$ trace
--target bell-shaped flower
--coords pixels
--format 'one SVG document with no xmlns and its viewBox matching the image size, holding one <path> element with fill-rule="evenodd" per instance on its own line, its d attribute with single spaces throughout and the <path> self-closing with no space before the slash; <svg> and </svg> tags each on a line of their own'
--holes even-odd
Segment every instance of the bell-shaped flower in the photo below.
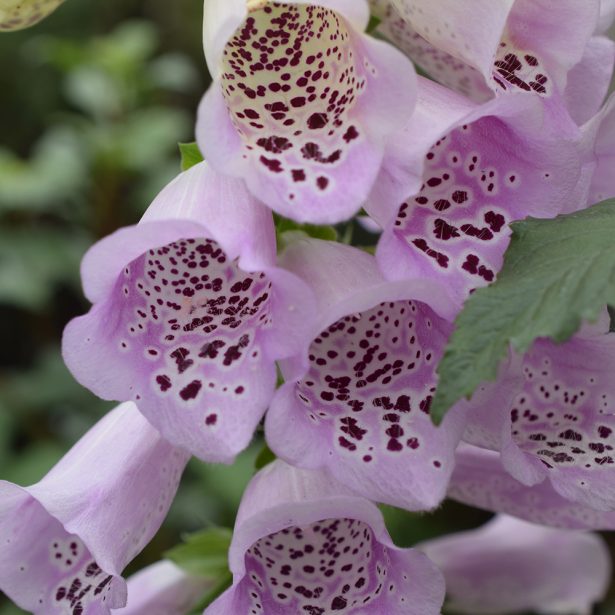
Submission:
<svg viewBox="0 0 615 615">
<path fill-rule="evenodd" d="M 378 176 L 386 150 L 412 113 L 416 96 L 415 72 L 411 62 L 393 46 L 363 33 L 369 18 L 368 0 L 322 0 L 316 3 L 299 0 L 205 0 L 204 37 L 205 55 L 213 81 L 200 106 L 197 127 L 197 140 L 206 158 L 217 171 L 245 179 L 252 193 L 275 211 L 289 218 L 316 223 L 335 223 L 350 217 L 359 210 Z"/>
<path fill-rule="evenodd" d="M 168 440 L 207 461 L 227 462 L 247 446 L 272 397 L 276 381 L 275 359 L 294 353 L 312 316 L 312 297 L 307 287 L 295 276 L 275 266 L 275 237 L 271 212 L 250 196 L 242 182 L 216 173 L 202 163 L 179 176 L 161 192 L 138 225 L 120 230 L 97 244 L 85 255 L 81 273 L 86 295 L 94 305 L 89 313 L 70 322 L 64 333 L 63 348 L 65 361 L 77 380 L 102 398 L 135 401 L 140 410 Z"/>
<path fill-rule="evenodd" d="M 510 235 L 509 222 L 529 216 L 548 217 L 586 207 L 592 168 L 595 164 L 589 137 L 582 132 L 564 112 L 549 111 L 539 98 L 526 94 L 509 94 L 478 106 L 435 83 L 420 79 L 418 108 L 405 132 L 406 146 L 397 153 L 401 176 L 415 175 L 417 190 L 395 201 L 406 182 L 391 180 L 381 187 L 381 199 L 370 202 L 367 210 L 385 229 L 379 242 L 376 255 L 384 275 L 392 280 L 413 279 L 438 281 L 456 303 L 461 306 L 471 290 L 493 281 L 501 266 Z"/>
<path fill-rule="evenodd" d="M 468 505 L 494 512 L 506 513 L 534 523 L 567 529 L 590 529 L 615 530 L 615 512 L 600 511 L 570 500 L 559 494 L 554 488 L 551 482 L 547 480 L 528 486 L 520 482 L 504 469 L 499 452 L 461 442 L 456 453 L 456 461 L 448 492 L 448 497 Z"/>
<path fill-rule="evenodd" d="M 507 383 L 502 388 L 495 386 L 471 402 L 464 439 L 471 444 L 500 452 L 502 465 L 513 477 L 529 487 L 546 480 L 561 497 L 588 507 L 607 512 L 615 511 L 615 388 L 613 378 L 615 367 L 615 334 L 608 333 L 608 321 L 591 327 L 586 327 L 567 342 L 560 345 L 546 339 L 538 339 L 526 354 L 511 361 L 499 378 Z"/>
<path fill-rule="evenodd" d="M 450 412 L 440 427 L 433 425 L 429 412 L 436 384 L 436 368 L 452 326 L 443 316 L 450 316 L 454 308 L 437 286 L 426 281 L 414 285 L 410 282 L 392 283 L 384 280 L 373 257 L 364 251 L 340 244 L 311 239 L 297 241 L 288 248 L 282 258 L 284 266 L 309 282 L 317 298 L 319 318 L 300 353 L 280 364 L 286 383 L 277 391 L 266 417 L 265 431 L 268 444 L 277 455 L 295 466 L 328 471 L 340 482 L 366 498 L 414 510 L 434 509 L 443 499 L 454 462 L 454 452 L 464 429 L 463 402 Z"/>
<path fill-rule="evenodd" d="M 377 31 L 393 42 L 431 76 L 444 85 L 478 102 L 484 102 L 496 94 L 523 91 L 547 98 L 553 95 L 564 100 L 575 120 L 581 124 L 597 111 L 608 89 L 615 58 L 615 45 L 607 37 L 593 34 L 604 30 L 612 16 L 608 7 L 601 7 L 600 0 L 561 0 L 556 9 L 548 2 L 532 0 L 471 0 L 461 3 L 451 0 L 372 0 L 374 11 L 381 20 Z"/>
<path fill-rule="evenodd" d="M 41 21 L 54 11 L 65 0 L 3 0 L 0 3 L 0 32 L 18 30 L 30 27 Z"/>
<path fill-rule="evenodd" d="M 567 615 L 590 615 L 594 604 L 604 598 L 610 581 L 611 563 L 608 550 L 603 539 L 590 533 L 567 531 L 539 526 L 501 515 L 479 529 L 446 536 L 417 546 L 438 566 L 445 578 L 447 593 L 447 604 L 452 612 L 473 615 L 500 615 L 531 612 Z"/>
<path fill-rule="evenodd" d="M 165 441 L 130 402 L 117 407 L 91 429 L 40 482 L 27 488 L 0 480 L 0 541 L 3 551 L 0 561 L 0 589 L 22 608 L 38 615 L 109 615 L 109 609 L 122 608 L 126 603 L 126 583 L 120 576 L 123 569 L 149 542 L 160 526 L 174 497 L 188 455 Z"/>
<path fill-rule="evenodd" d="M 211 580 L 200 576 L 191 575 L 168 560 L 162 560 L 136 573 L 127 580 L 128 597 L 127 606 L 113 615 L 188 615 L 192 610 L 205 595 L 208 589 L 213 589 L 213 584 Z"/>
<path fill-rule="evenodd" d="M 233 612 L 253 615 L 271 615 L 280 613 L 366 615 L 439 615 L 444 596 L 444 584 L 440 573 L 427 557 L 415 550 L 396 548 L 388 535 L 381 513 L 374 504 L 355 495 L 320 472 L 296 469 L 278 460 L 266 467 L 256 475 L 246 490 L 238 513 L 229 554 L 229 563 L 233 576 L 233 586 L 205 611 L 205 615 L 228 615 Z"/>
</svg>

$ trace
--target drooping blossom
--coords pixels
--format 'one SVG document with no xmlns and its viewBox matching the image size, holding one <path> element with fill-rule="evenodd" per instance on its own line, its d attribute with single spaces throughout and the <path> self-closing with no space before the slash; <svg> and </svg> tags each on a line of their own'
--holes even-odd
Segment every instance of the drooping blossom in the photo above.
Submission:
<svg viewBox="0 0 615 615">
<path fill-rule="evenodd" d="M 128 598 L 126 607 L 118 611 L 112 615 L 188 615 L 192 610 L 213 586 L 212 580 L 201 577 L 191 575 L 168 560 L 163 560 L 144 569 L 130 577 L 127 581 Z"/>
<path fill-rule="evenodd" d="M 446 578 L 447 602 L 452 612 L 473 615 L 499 615 L 532 612 L 543 614 L 590 615 L 593 605 L 604 598 L 609 584 L 611 565 L 608 549 L 602 538 L 589 533 L 548 528 L 532 524 L 507 516 L 499 516 L 480 528 L 426 542 L 418 546 L 438 567 Z"/>
<path fill-rule="evenodd" d="M 601 34 L 612 19 L 611 11 L 598 0 L 583 2 L 564 0 L 555 5 L 541 0 L 497 0 L 490 2 L 476 0 L 460 3 L 453 0 L 372 0 L 374 11 L 382 19 L 378 31 L 394 43 L 432 77 L 444 85 L 478 102 L 483 102 L 495 95 L 518 91 L 530 92 L 545 99 L 553 96 L 562 99 L 577 122 L 582 123 L 596 113 L 607 92 L 615 58 L 615 44 Z"/>
<path fill-rule="evenodd" d="M 370 18 L 367 0 L 323 0 L 316 3 L 293 0 L 273 2 L 257 0 L 212 0 L 205 2 L 204 27 L 205 56 L 214 82 L 201 103 L 197 126 L 197 140 L 207 159 L 217 171 L 244 178 L 253 194 L 277 212 L 295 220 L 316 223 L 334 223 L 350 217 L 359 210 L 378 176 L 385 152 L 411 114 L 416 99 L 414 70 L 410 61 L 391 45 L 362 33 Z"/>
<path fill-rule="evenodd" d="M 5 31 L 11 31 L 23 29 L 34 25 L 52 13 L 65 0 L 2 0 L 0 7 L 0 32 Z"/>
<path fill-rule="evenodd" d="M 179 176 L 161 192 L 138 225 L 120 230 L 97 244 L 85 255 L 81 273 L 86 295 L 94 305 L 89 313 L 70 322 L 65 331 L 63 345 L 64 359 L 77 380 L 105 399 L 134 400 L 143 414 L 170 441 L 205 460 L 227 462 L 246 447 L 273 394 L 276 381 L 275 359 L 294 353 L 312 316 L 312 297 L 304 283 L 275 265 L 275 238 L 271 212 L 249 195 L 241 181 L 217 174 L 202 163 Z"/>
<path fill-rule="evenodd" d="M 188 455 L 172 446 L 145 420 L 131 402 L 117 407 L 91 429 L 40 482 L 27 488 L 0 480 L 0 541 L 4 553 L 0 561 L 0 588 L 19 606 L 38 615 L 109 615 L 109 609 L 120 608 L 126 604 L 126 583 L 120 576 L 123 569 L 147 544 L 161 525 L 175 494 Z"/>
<path fill-rule="evenodd" d="M 315 239 L 297 241 L 288 248 L 282 259 L 283 265 L 311 284 L 317 298 L 319 318 L 300 353 L 281 364 L 286 383 L 277 391 L 266 417 L 265 432 L 269 446 L 277 455 L 294 465 L 310 469 L 323 468 L 348 487 L 363 496 L 409 509 L 422 510 L 434 508 L 443 500 L 454 461 L 454 451 L 464 428 L 463 403 L 451 411 L 440 428 L 433 425 L 429 412 L 436 384 L 435 370 L 451 329 L 451 323 L 444 318 L 454 309 L 437 286 L 425 281 L 414 285 L 410 282 L 392 283 L 384 280 L 373 257 L 360 249 Z"/>
<path fill-rule="evenodd" d="M 615 512 L 604 512 L 567 499 L 557 492 L 550 481 L 546 480 L 528 487 L 520 482 L 504 469 L 499 452 L 461 442 L 456 452 L 455 466 L 448 491 L 448 497 L 468 505 L 494 512 L 506 513 L 531 522 L 566 529 L 590 529 L 615 530 Z"/>
<path fill-rule="evenodd" d="M 246 490 L 238 513 L 229 554 L 229 563 L 233 576 L 233 585 L 205 611 L 205 615 L 227 615 L 231 613 L 245 613 L 249 615 L 269 615 L 281 613 L 360 615 L 439 615 L 444 595 L 444 586 L 440 572 L 424 555 L 415 550 L 397 548 L 390 539 L 381 514 L 373 503 L 355 495 L 320 472 L 295 469 L 278 459 L 256 475 Z"/>
<path fill-rule="evenodd" d="M 471 403 L 464 440 L 471 444 L 500 452 L 502 466 L 516 479 L 528 487 L 547 480 L 561 497 L 584 506 L 607 512 L 615 511 L 615 392 L 612 375 L 615 369 L 615 334 L 608 333 L 608 319 L 598 325 L 586 327 L 565 343 L 558 344 L 546 339 L 538 339 L 526 354 L 512 361 L 500 377 L 509 383 L 503 388 L 496 386 Z"/>
<path fill-rule="evenodd" d="M 538 97 L 521 93 L 500 97 L 481 105 L 476 105 L 432 82 L 420 78 L 417 109 L 405 131 L 406 145 L 397 155 L 401 176 L 412 174 L 418 178 L 417 190 L 397 201 L 393 201 L 403 183 L 392 180 L 381 188 L 382 198 L 369 204 L 368 211 L 385 227 L 376 255 L 384 275 L 393 280 L 417 278 L 439 282 L 457 304 L 461 305 L 472 289 L 490 283 L 499 271 L 510 236 L 509 222 L 529 216 L 548 217 L 582 208 L 587 205 L 591 173 L 595 163 L 587 135 L 577 127 L 563 111 L 548 110 Z"/>
</svg>

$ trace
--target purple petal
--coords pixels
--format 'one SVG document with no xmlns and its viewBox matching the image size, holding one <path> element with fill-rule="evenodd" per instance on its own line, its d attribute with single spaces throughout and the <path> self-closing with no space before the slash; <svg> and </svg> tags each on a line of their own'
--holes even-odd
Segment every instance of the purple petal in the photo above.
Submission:
<svg viewBox="0 0 615 615">
<path fill-rule="evenodd" d="M 428 559 L 415 551 L 398 549 L 391 543 L 380 513 L 372 503 L 357 497 L 321 473 L 294 469 L 277 460 L 260 472 L 249 485 L 239 511 L 229 558 L 234 577 L 233 587 L 206 611 L 207 615 L 235 612 L 246 612 L 252 615 L 279 612 L 304 612 L 316 615 L 332 612 L 348 612 L 358 605 L 365 614 L 428 615 L 439 613 L 444 591 L 441 576 Z"/>
<path fill-rule="evenodd" d="M 615 58 L 615 42 L 605 37 L 595 36 L 588 41 L 581 61 L 572 68 L 568 74 L 568 79 L 564 93 L 565 104 L 573 119 L 579 124 L 586 122 L 598 112 L 608 91 L 612 76 Z"/>
<path fill-rule="evenodd" d="M 4 547 L 4 555 L 0 563 L 0 588 L 21 607 L 41 615 L 94 613 L 109 614 L 109 608 L 121 608 L 126 602 L 126 586 L 119 574 L 151 539 L 161 524 L 172 501 L 188 456 L 167 443 L 137 411 L 133 404 L 123 404 L 110 413 L 85 435 L 53 469 L 38 484 L 25 488 L 0 481 L 0 539 Z"/>
<path fill-rule="evenodd" d="M 604 598 L 609 584 L 611 565 L 608 551 L 603 540 L 596 535 L 542 527 L 502 515 L 479 529 L 452 535 L 424 543 L 420 547 L 445 575 L 449 607 L 456 612 L 474 615 L 483 614 L 493 615 L 531 611 L 587 615 L 594 604 Z"/>
<path fill-rule="evenodd" d="M 589 200 L 592 204 L 615 196 L 615 182 L 612 170 L 615 163 L 615 95 L 611 95 L 603 107 L 583 128 L 585 141 L 590 144 L 595 161 L 595 168 L 591 183 Z"/>
<path fill-rule="evenodd" d="M 477 106 L 469 100 L 450 91 L 427 79 L 419 78 L 418 100 L 417 105 L 408 122 L 400 133 L 400 137 L 391 143 L 386 153 L 382 171 L 365 207 L 366 211 L 384 228 L 396 215 L 400 204 L 408 195 L 417 193 L 421 188 L 427 154 L 435 142 L 477 110 Z"/>
<path fill-rule="evenodd" d="M 493 97 L 493 93 L 479 70 L 458 57 L 433 44 L 420 35 L 392 0 L 384 0 L 376 10 L 376 14 L 380 17 L 381 21 L 377 28 L 377 32 L 392 42 L 409 57 L 429 75 L 443 85 L 477 102 L 483 102 Z M 449 47 L 440 37 L 436 37 L 437 43 Z M 485 41 L 486 28 L 481 34 L 480 41 Z"/>
<path fill-rule="evenodd" d="M 215 78 L 220 77 L 225 46 L 249 14 L 263 7 L 267 3 L 260 0 L 209 0 L 204 5 L 203 34 L 204 51 L 210 74 Z M 362 31 L 367 27 L 369 20 L 369 7 L 366 0 L 320 0 L 318 6 L 340 13 L 357 31 Z M 276 4 L 290 5 L 302 3 L 302 0 L 281 0 Z"/>
<path fill-rule="evenodd" d="M 383 27 L 386 34 L 439 81 L 481 101 L 486 99 L 485 84 L 496 92 L 523 91 L 545 96 L 563 92 L 570 69 L 581 61 L 588 41 L 596 29 L 600 5 L 598 0 L 580 3 L 575 0 L 564 0 L 558 4 L 556 12 L 547 1 L 522 0 L 485 3 L 481 0 L 470 0 L 462 5 L 448 0 L 428 1 L 392 0 L 388 9 L 381 9 L 385 16 Z M 476 86 L 479 76 L 483 77 L 483 84 Z"/>
<path fill-rule="evenodd" d="M 312 319 L 313 301 L 308 288 L 295 277 L 273 266 L 275 244 L 271 214 L 250 197 L 240 181 L 223 178 L 200 164 L 181 176 L 160 194 L 141 224 L 117 232 L 94 246 L 83 260 L 84 285 L 95 304 L 89 313 L 72 321 L 65 330 L 63 348 L 65 361 L 77 379 L 98 395 L 106 399 L 133 400 L 148 419 L 170 441 L 209 461 L 229 461 L 247 445 L 273 394 L 276 378 L 275 359 L 297 352 Z"/>
<path fill-rule="evenodd" d="M 466 437 L 471 443 L 501 451 L 503 467 L 515 478 L 526 485 L 531 486 L 548 478 L 557 492 L 564 497 L 588 507 L 606 511 L 615 510 L 615 486 L 611 483 L 615 461 L 615 420 L 612 414 L 612 407 L 615 401 L 611 375 L 615 369 L 615 335 L 599 334 L 596 326 L 586 328 L 566 343 L 559 345 L 547 340 L 538 340 L 520 361 L 515 360 L 500 375 L 501 387 L 494 387 L 490 393 L 474 398 L 471 402 Z"/>
<path fill-rule="evenodd" d="M 212 586 L 212 581 L 204 578 L 190 575 L 169 561 L 163 560 L 140 571 L 129 578 L 127 582 L 128 592 L 128 599 L 127 606 L 120 611 L 121 615 L 186 615 L 198 602 Z"/>
<path fill-rule="evenodd" d="M 612 374 L 615 367 L 615 335 L 606 335 L 587 339 L 577 336 L 565 344 L 557 345 L 549 341 L 538 341 L 524 357 L 522 370 L 525 380 L 511 408 L 512 440 L 527 456 L 542 463 L 555 489 L 564 497 L 591 507 L 607 511 L 615 509 L 615 485 L 611 483 L 615 461 L 615 419 L 612 414 L 615 396 L 612 386 Z"/>
<path fill-rule="evenodd" d="M 318 223 L 335 223 L 352 216 L 367 197 L 380 171 L 386 143 L 408 119 L 414 105 L 416 87 L 413 66 L 402 54 L 390 46 L 361 34 L 344 15 L 349 3 L 337 1 L 320 7 L 307 3 L 272 3 L 265 6 L 256 5 L 241 24 L 236 23 L 236 15 L 222 27 L 206 27 L 206 47 L 215 58 L 219 56 L 222 36 L 228 37 L 213 75 L 219 75 L 201 103 L 196 136 L 206 157 L 218 171 L 245 179 L 251 191 L 276 211 L 293 219 Z M 231 22 L 237 25 L 231 36 L 229 31 Z"/>
<path fill-rule="evenodd" d="M 422 190 L 401 205 L 394 221 L 389 223 L 378 244 L 377 257 L 384 274 L 391 279 L 437 279 L 460 306 L 472 289 L 490 283 L 498 273 L 509 238 L 509 222 L 528 216 L 550 217 L 562 212 L 577 209 L 586 203 L 588 173 L 583 173 L 581 134 L 566 114 L 552 105 L 546 107 L 538 97 L 511 94 L 486 103 L 443 132 L 426 156 Z"/>
<path fill-rule="evenodd" d="M 497 51 L 494 65 L 493 78 L 497 87 L 506 90 L 512 89 L 528 91 L 547 96 L 557 90 L 561 93 L 565 87 L 568 71 L 580 61 L 584 54 L 586 45 L 596 28 L 600 4 L 599 0 L 592 0 L 580 3 L 575 0 L 561 0 L 555 12 L 551 3 L 544 0 L 516 0 L 507 22 L 507 26 Z"/>
<path fill-rule="evenodd" d="M 615 513 L 599 511 L 569 500 L 558 494 L 548 480 L 529 487 L 524 485 L 512 477 L 503 467 L 498 453 L 462 443 L 457 450 L 455 468 L 452 476 L 448 494 L 451 498 L 469 505 L 496 512 L 504 512 L 532 522 L 556 527 L 572 529 L 597 529 L 610 530 L 615 529 Z"/>
<path fill-rule="evenodd" d="M 615 0 L 601 0 L 600 5 L 600 15 L 598 25 L 596 32 L 600 34 L 606 33 L 611 27 L 615 18 Z"/>
<path fill-rule="evenodd" d="M 463 431 L 463 412 L 458 407 L 440 428 L 434 426 L 428 413 L 436 382 L 435 369 L 451 329 L 451 324 L 438 315 L 412 285 L 387 284 L 378 275 L 373 257 L 355 248 L 310 239 L 293 245 L 284 257 L 284 264 L 311 284 L 319 301 L 323 316 L 307 350 L 307 366 L 301 373 L 295 360 L 289 369 L 283 364 L 283 371 L 291 377 L 275 396 L 266 418 L 266 434 L 269 445 L 276 454 L 295 465 L 312 468 L 325 468 L 340 481 L 365 497 L 411 509 L 426 509 L 435 507 L 444 497 L 454 458 L 454 451 Z"/>
<path fill-rule="evenodd" d="M 392 0 L 403 18 L 407 20 L 416 32 L 434 46 L 476 68 L 484 75 L 488 75 L 491 69 L 495 52 L 504 32 L 509 14 L 514 4 L 514 0 L 501 0 L 494 2 L 479 0 L 470 0 L 461 4 L 453 0 Z"/>
</svg>

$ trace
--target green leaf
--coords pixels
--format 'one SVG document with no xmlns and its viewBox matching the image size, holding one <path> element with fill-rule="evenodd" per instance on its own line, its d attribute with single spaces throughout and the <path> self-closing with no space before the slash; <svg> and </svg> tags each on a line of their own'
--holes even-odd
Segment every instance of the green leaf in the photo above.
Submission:
<svg viewBox="0 0 615 615">
<path fill-rule="evenodd" d="M 299 224 L 289 219 L 275 215 L 277 243 L 280 251 L 295 237 L 299 234 L 310 237 L 325 240 L 336 241 L 339 236 L 335 228 L 331 226 L 321 226 L 309 224 Z"/>
<path fill-rule="evenodd" d="M 204 158 L 196 142 L 189 143 L 178 143 L 181 155 L 181 170 L 185 171 L 204 160 Z"/>
<path fill-rule="evenodd" d="M 265 444 L 262 449 L 259 453 L 255 461 L 254 467 L 257 471 L 261 469 L 276 459 L 276 455 L 272 452 L 266 444 Z"/>
<path fill-rule="evenodd" d="M 228 571 L 227 554 L 233 532 L 227 528 L 213 527 L 183 537 L 184 542 L 165 553 L 165 557 L 169 559 L 189 573 L 215 579 L 222 578 Z"/>
<path fill-rule="evenodd" d="M 512 224 L 512 239 L 496 282 L 488 287 L 477 290 L 468 300 L 456 320 L 456 327 L 438 368 L 439 382 L 431 412 L 434 422 L 440 422 L 450 407 L 461 398 L 470 396 L 481 382 L 495 379 L 500 361 L 506 356 L 510 344 L 520 353 L 525 352 L 538 337 L 549 337 L 558 342 L 566 341 L 579 327 L 582 320 L 594 321 L 605 304 L 615 305 L 615 200 L 609 200 L 574 214 L 562 215 L 550 220 L 530 218 Z"/>
<path fill-rule="evenodd" d="M 370 18 L 366 31 L 368 34 L 372 34 L 378 27 L 382 21 L 383 20 L 379 17 L 375 15 L 371 15 Z"/>
<path fill-rule="evenodd" d="M 189 615 L 201 615 L 205 609 L 212 603 L 227 589 L 232 585 L 233 578 L 231 573 L 228 571 L 221 576 L 211 590 L 208 591 L 202 599 L 198 601 L 197 605 L 193 608 Z"/>
</svg>

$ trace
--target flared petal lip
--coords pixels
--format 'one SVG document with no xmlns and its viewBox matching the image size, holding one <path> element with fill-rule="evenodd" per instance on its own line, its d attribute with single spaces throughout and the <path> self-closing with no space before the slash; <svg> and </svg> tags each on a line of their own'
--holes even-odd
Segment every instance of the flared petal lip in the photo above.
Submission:
<svg viewBox="0 0 615 615">
<path fill-rule="evenodd" d="M 221 70 L 221 61 L 225 46 L 234 33 L 241 25 L 250 12 L 260 9 L 267 4 L 267 0 L 204 0 L 203 39 L 204 52 L 209 71 L 214 80 L 219 77 Z M 370 14 L 368 2 L 364 0 L 321 0 L 314 2 L 307 0 L 278 0 L 285 4 L 311 4 L 330 9 L 340 14 L 355 28 L 359 31 L 364 31 L 369 23 Z"/>
<path fill-rule="evenodd" d="M 438 84 L 430 83 L 423 78 L 419 77 L 419 92 L 423 89 L 428 96 L 423 96 L 424 104 L 431 105 L 435 100 L 440 105 L 452 104 L 457 109 L 456 114 L 451 116 L 452 121 L 442 127 L 439 134 L 434 133 L 433 142 L 460 126 L 478 121 L 482 118 L 491 116 L 505 120 L 514 117 L 523 117 L 523 121 L 516 122 L 511 128 L 516 131 L 522 130 L 528 134 L 538 134 L 543 127 L 546 117 L 551 111 L 541 98 L 527 92 L 516 92 L 491 99 L 481 104 L 469 103 L 458 94 L 447 90 Z M 580 138 L 581 132 L 571 119 L 557 128 L 561 133 L 561 138 Z M 468 111 L 463 113 L 464 100 Z"/>
<path fill-rule="evenodd" d="M 318 500 L 280 504 L 269 509 L 263 510 L 252 516 L 244 519 L 235 528 L 233 538 L 229 552 L 229 566 L 237 584 L 245 574 L 245 553 L 255 542 L 264 537 L 290 527 L 308 525 L 322 520 L 348 518 L 366 523 L 372 530 L 377 541 L 389 548 L 399 550 L 392 542 L 386 529 L 381 513 L 373 503 L 361 497 L 348 495 L 342 495 L 334 497 L 324 497 Z"/>
<path fill-rule="evenodd" d="M 230 261 L 239 258 L 239 266 L 246 272 L 265 271 L 275 265 L 268 258 L 246 258 L 221 238 L 212 233 L 203 223 L 186 219 L 169 218 L 171 219 L 142 222 L 137 225 L 123 228 L 104 238 L 89 249 L 84 256 L 81 267 L 81 274 L 85 295 L 91 303 L 97 303 L 112 291 L 118 277 L 126 266 L 149 250 L 161 247 L 181 239 L 209 238 L 219 243 Z"/>
<path fill-rule="evenodd" d="M 457 37 L 457 44 L 453 41 L 441 47 L 444 51 L 476 68 L 482 74 L 487 78 L 496 55 L 498 45 L 506 28 L 506 24 L 514 5 L 515 0 L 492 0 L 488 2 L 482 2 L 482 7 L 475 2 L 465 16 L 471 20 L 473 11 L 480 12 L 489 8 L 488 15 L 491 27 L 485 38 L 488 42 L 478 55 L 470 53 L 470 46 L 466 45 L 466 50 L 460 48 L 460 43 L 466 37 L 462 36 Z M 392 0 L 392 2 L 400 12 L 403 16 L 407 7 L 407 0 Z M 453 23 L 455 23 L 459 15 L 452 15 Z M 425 38 L 430 39 L 426 32 L 420 32 Z M 480 15 L 483 20 L 485 15 Z M 463 30 L 457 33 L 462 34 Z M 441 46 L 433 43 L 436 46 Z"/>
<path fill-rule="evenodd" d="M 272 214 L 262 203 L 252 197 L 241 180 L 229 178 L 214 171 L 205 161 L 180 174 L 162 189 L 148 208 L 138 225 L 123 228 L 96 243 L 84 256 L 81 267 L 81 271 L 85 295 L 93 304 L 106 296 L 112 288 L 117 277 L 127 265 L 150 249 L 164 246 L 177 240 L 204 237 L 216 241 L 231 261 L 238 257 L 240 267 L 248 272 L 262 270 L 275 265 L 275 238 Z"/>
<path fill-rule="evenodd" d="M 75 532 L 70 522 L 65 523 L 59 518 L 48 510 L 40 499 L 36 496 L 35 491 L 36 485 L 29 487 L 23 487 L 7 481 L 0 480 L 0 495 L 4 501 L 7 492 L 13 492 L 14 496 L 22 496 L 36 503 L 45 514 L 60 524 L 69 535 L 76 535 L 83 543 L 92 557 L 105 573 L 113 576 L 115 580 L 114 584 L 116 588 L 119 587 L 122 594 L 120 600 L 121 604 L 117 604 L 107 605 L 111 608 L 121 608 L 126 604 L 127 592 L 127 586 L 126 582 L 121 575 L 121 571 L 117 570 L 113 562 L 102 553 L 97 553 L 91 547 L 88 540 Z"/>
<path fill-rule="evenodd" d="M 306 337 L 304 345 L 300 355 L 282 363 L 280 367 L 286 380 L 299 379 L 307 373 L 309 366 L 308 358 L 310 345 L 316 336 L 336 321 L 350 314 L 366 311 L 382 303 L 407 300 L 419 301 L 428 305 L 439 315 L 448 321 L 453 320 L 458 310 L 457 306 L 452 302 L 443 288 L 438 283 L 423 279 L 409 279 L 397 281 L 384 281 L 356 290 L 327 308 L 321 311 L 317 320 L 311 327 L 311 332 Z"/>
</svg>

